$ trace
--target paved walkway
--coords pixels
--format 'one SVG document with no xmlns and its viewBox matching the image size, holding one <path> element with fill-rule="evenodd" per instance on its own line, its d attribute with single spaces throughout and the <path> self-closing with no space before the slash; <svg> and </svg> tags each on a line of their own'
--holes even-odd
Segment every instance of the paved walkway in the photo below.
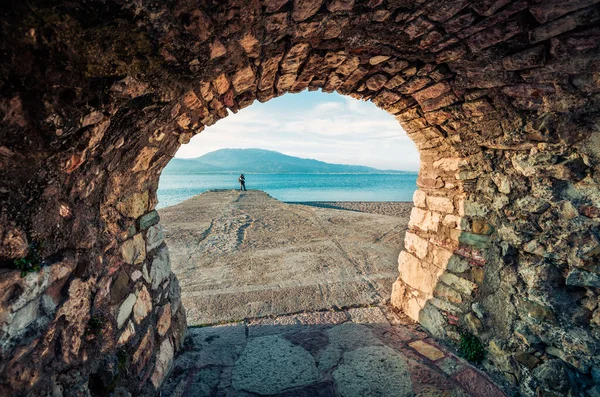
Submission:
<svg viewBox="0 0 600 397">
<path fill-rule="evenodd" d="M 275 396 L 286 397 L 371 397 L 436 396 L 459 397 L 467 396 L 488 397 L 500 397 L 505 395 L 477 370 L 434 342 L 413 323 L 400 317 L 384 306 L 349 309 L 344 311 L 322 311 L 253 320 L 216 326 L 189 329 L 184 352 L 177 357 L 172 375 L 163 388 L 163 396 L 226 397 Z"/>
</svg>

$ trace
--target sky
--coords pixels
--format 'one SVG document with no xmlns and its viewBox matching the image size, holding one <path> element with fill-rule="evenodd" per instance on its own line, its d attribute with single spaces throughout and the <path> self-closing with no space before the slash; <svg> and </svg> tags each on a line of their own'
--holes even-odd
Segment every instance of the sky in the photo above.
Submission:
<svg viewBox="0 0 600 397">
<path fill-rule="evenodd" d="M 373 103 L 360 101 L 350 97 L 327 93 L 304 91 L 298 94 L 287 94 L 263 104 L 257 101 L 250 106 L 221 120 L 194 137 L 187 145 L 183 145 L 176 154 L 176 158 L 194 158 L 219 149 L 230 148 L 257 148 L 277 151 L 288 155 L 319 160 L 331 163 L 344 164 L 363 165 L 385 170 L 418 170 L 419 159 L 416 147 L 392 115 L 376 107 Z"/>
</svg>

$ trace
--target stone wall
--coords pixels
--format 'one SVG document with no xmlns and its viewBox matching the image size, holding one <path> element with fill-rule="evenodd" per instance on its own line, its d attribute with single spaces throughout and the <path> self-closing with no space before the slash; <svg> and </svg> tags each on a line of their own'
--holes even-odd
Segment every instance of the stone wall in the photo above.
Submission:
<svg viewBox="0 0 600 397">
<path fill-rule="evenodd" d="M 144 0 L 135 2 L 54 2 L 0 6 L 0 181 L 0 282 L 7 286 L 2 305 L 1 392 L 17 395 L 63 387 L 67 396 L 86 386 L 93 391 L 124 386 L 134 393 L 151 393 L 179 343 L 186 322 L 177 299 L 176 281 L 169 276 L 165 246 L 155 246 L 160 231 L 149 227 L 160 172 L 179 147 L 206 127 L 258 100 L 263 102 L 285 93 L 319 89 L 371 101 L 396 116 L 421 153 L 422 164 L 406 248 L 400 256 L 400 276 L 394 287 L 393 302 L 439 337 L 453 343 L 464 329 L 479 336 L 488 348 L 485 366 L 525 395 L 597 394 L 600 273 L 597 268 L 600 193 L 598 186 L 600 103 L 600 7 L 595 0 L 450 0 L 408 1 L 390 0 L 290 0 L 166 1 L 158 3 Z M 14 265 L 43 267 L 39 272 L 20 279 Z M 119 338 L 134 329 L 136 334 L 120 347 Z M 171 315 L 171 332 L 161 328 Z"/>
<path fill-rule="evenodd" d="M 187 327 L 177 279 L 170 269 L 169 255 L 158 220 L 158 212 L 152 211 L 140 216 L 132 225 L 114 255 L 106 255 L 98 259 L 107 270 L 99 274 L 83 275 L 81 267 L 85 260 L 77 251 L 66 251 L 42 261 L 40 271 L 24 272 L 8 269 L 0 269 L 0 328 L 2 360 L 0 367 L 3 377 L 0 392 L 4 395 L 15 395 L 16 391 L 46 390 L 53 396 L 68 396 L 105 395 L 119 390 L 142 394 L 153 394 L 170 370 L 175 351 L 181 348 Z M 148 202 L 141 201 L 128 208 L 131 214 L 144 212 Z"/>
</svg>

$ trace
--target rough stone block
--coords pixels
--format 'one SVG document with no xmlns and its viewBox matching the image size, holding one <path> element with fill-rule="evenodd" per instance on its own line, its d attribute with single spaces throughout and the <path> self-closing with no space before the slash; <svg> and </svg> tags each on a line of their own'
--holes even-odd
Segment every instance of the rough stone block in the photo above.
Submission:
<svg viewBox="0 0 600 397">
<path fill-rule="evenodd" d="M 468 296 L 471 296 L 473 292 L 477 289 L 477 284 L 465 279 L 459 277 L 451 273 L 444 273 L 439 277 L 440 281 L 441 281 L 457 290 L 462 293 Z"/>
<path fill-rule="evenodd" d="M 531 43 L 537 43 L 577 28 L 579 26 L 593 23 L 600 20 L 600 11 L 596 8 L 590 7 L 574 13 L 567 15 L 530 31 L 529 36 Z"/>
<path fill-rule="evenodd" d="M 429 303 L 426 303 L 423 307 L 418 316 L 417 321 L 432 334 L 435 338 L 444 338 L 446 335 L 447 323 L 443 315 L 439 311 L 439 310 Z"/>
<path fill-rule="evenodd" d="M 447 198 L 448 197 L 427 196 L 426 200 L 427 206 L 430 210 L 450 214 L 454 213 L 454 206 L 451 199 Z"/>
<path fill-rule="evenodd" d="M 139 231 L 143 231 L 147 229 L 151 226 L 156 224 L 160 221 L 160 217 L 157 211 L 155 210 L 154 210 L 142 216 L 138 219 L 138 229 Z"/>
<path fill-rule="evenodd" d="M 468 160 L 464 158 L 453 157 L 455 158 L 444 158 L 437 160 L 433 162 L 433 167 L 446 171 L 450 172 L 452 171 L 456 171 L 464 167 L 468 164 Z"/>
<path fill-rule="evenodd" d="M 540 45 L 506 57 L 502 61 L 503 67 L 507 70 L 512 71 L 523 70 L 532 68 L 541 67 L 545 64 L 546 56 L 546 50 L 544 46 Z"/>
<path fill-rule="evenodd" d="M 248 90 L 254 86 L 256 80 L 254 72 L 252 66 L 248 66 L 235 73 L 233 77 L 232 82 L 235 92 L 239 94 Z"/>
<path fill-rule="evenodd" d="M 498 10 L 511 2 L 511 0 L 481 0 L 473 3 L 471 6 L 478 14 L 485 16 L 490 16 L 494 14 Z"/>
<path fill-rule="evenodd" d="M 161 283 L 169 277 L 171 271 L 169 254 L 166 245 L 163 245 L 157 252 L 154 258 L 153 258 L 150 270 L 150 277 L 153 291 L 157 289 Z"/>
<path fill-rule="evenodd" d="M 446 268 L 450 260 L 454 254 L 453 252 L 441 247 L 434 245 L 433 244 L 431 248 L 432 260 L 433 264 L 442 270 Z"/>
<path fill-rule="evenodd" d="M 577 269 L 573 269 L 568 273 L 566 280 L 566 285 L 585 287 L 589 287 L 600 288 L 600 277 L 598 274 L 587 272 L 583 270 Z"/>
<path fill-rule="evenodd" d="M 423 259 L 427 256 L 428 248 L 429 243 L 427 239 L 422 238 L 416 234 L 409 232 L 405 233 L 405 248 L 410 252 L 416 255 L 418 258 Z"/>
<path fill-rule="evenodd" d="M 485 248 L 489 243 L 490 237 L 486 235 L 476 234 L 468 232 L 462 232 L 459 237 L 459 242 L 464 244 L 478 248 Z"/>
<path fill-rule="evenodd" d="M 140 232 L 132 238 L 122 243 L 120 251 L 123 258 L 126 263 L 131 264 L 140 264 L 145 260 L 146 256 L 145 242 Z"/>
<path fill-rule="evenodd" d="M 472 52 L 477 52 L 509 39 L 522 31 L 517 21 L 509 21 L 506 23 L 496 25 L 471 36 L 465 40 Z"/>
<path fill-rule="evenodd" d="M 426 202 L 426 200 L 427 196 L 425 192 L 421 190 L 415 190 L 414 194 L 413 195 L 413 200 L 414 204 L 416 207 L 425 208 L 427 207 Z"/>
<path fill-rule="evenodd" d="M 435 84 L 421 90 L 413 93 L 412 96 L 420 103 L 424 102 L 424 101 L 429 99 L 436 98 L 450 91 L 451 91 L 451 86 L 446 82 L 442 82 Z"/>
<path fill-rule="evenodd" d="M 152 299 L 146 287 L 142 286 L 141 290 L 137 294 L 137 299 L 135 304 L 133 308 L 133 317 L 136 324 L 140 324 L 148 315 L 152 309 Z"/>
<path fill-rule="evenodd" d="M 456 291 L 443 283 L 438 283 L 436 287 L 433 295 L 439 298 L 444 298 L 450 302 L 457 303 L 462 303 L 462 297 L 459 292 Z"/>
<path fill-rule="evenodd" d="M 156 360 L 155 368 L 151 378 L 152 383 L 157 390 L 161 384 L 172 368 L 174 355 L 174 349 L 170 339 L 167 338 L 161 343 L 158 354 Z"/>
<path fill-rule="evenodd" d="M 133 293 L 131 293 L 120 306 L 118 311 L 117 320 L 117 324 L 120 329 L 125 323 L 130 316 L 137 299 L 136 295 Z"/>
<path fill-rule="evenodd" d="M 438 230 L 439 224 L 441 220 L 442 214 L 430 211 L 428 211 L 415 207 L 412 209 L 411 216 L 409 222 L 409 228 L 416 227 L 424 231 L 430 231 L 435 232 Z"/>
<path fill-rule="evenodd" d="M 353 8 L 355 0 L 330 0 L 327 4 L 327 9 L 330 11 L 335 13 L 338 12 L 350 11 Z"/>
<path fill-rule="evenodd" d="M 424 261 L 419 259 L 406 251 L 401 251 L 399 258 L 399 268 L 401 280 L 411 287 L 428 295 L 432 294 L 437 282 L 437 278 L 441 270 L 437 269 L 432 265 Z"/>
<path fill-rule="evenodd" d="M 142 215 L 146 212 L 148 208 L 149 197 L 148 190 L 140 193 L 135 193 L 125 198 L 117 203 L 116 206 L 117 209 L 121 214 L 130 218 L 137 218 Z"/>
<path fill-rule="evenodd" d="M 294 0 L 293 3 L 292 18 L 296 21 L 303 21 L 315 15 L 324 2 L 324 0 Z"/>
<path fill-rule="evenodd" d="M 546 0 L 542 2 L 531 4 L 529 8 L 531 13 L 539 23 L 543 24 L 553 20 L 566 14 L 594 4 L 598 3 L 598 0 L 571 0 L 567 1 L 563 0 Z"/>
<path fill-rule="evenodd" d="M 457 204 L 458 209 L 459 213 L 459 216 L 468 216 L 485 217 L 490 210 L 485 205 L 476 202 L 463 199 L 460 199 Z"/>
<path fill-rule="evenodd" d="M 440 310 L 444 312 L 452 314 L 456 316 L 457 316 L 463 312 L 460 308 L 453 305 L 449 302 L 448 301 L 436 298 L 432 298 L 428 302 Z"/>
<path fill-rule="evenodd" d="M 146 234 L 146 251 L 149 252 L 158 247 L 164 242 L 164 238 L 163 229 L 159 223 L 148 228 Z"/>
</svg>

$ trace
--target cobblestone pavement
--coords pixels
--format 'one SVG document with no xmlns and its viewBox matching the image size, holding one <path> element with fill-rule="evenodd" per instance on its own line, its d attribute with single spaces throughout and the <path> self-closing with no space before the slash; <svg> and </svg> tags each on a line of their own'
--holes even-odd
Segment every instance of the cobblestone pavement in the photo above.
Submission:
<svg viewBox="0 0 600 397">
<path fill-rule="evenodd" d="M 162 395 L 170 397 L 190 396 L 199 397 L 220 396 L 229 397 L 275 396 L 286 397 L 324 397 L 328 396 L 359 397 L 445 396 L 450 397 L 476 396 L 481 397 L 505 396 L 485 375 L 432 340 L 413 323 L 401 317 L 385 306 L 355 308 L 339 311 L 321 311 L 252 320 L 215 326 L 189 329 L 184 350 L 177 358 L 170 378 L 163 387 Z"/>
</svg>

